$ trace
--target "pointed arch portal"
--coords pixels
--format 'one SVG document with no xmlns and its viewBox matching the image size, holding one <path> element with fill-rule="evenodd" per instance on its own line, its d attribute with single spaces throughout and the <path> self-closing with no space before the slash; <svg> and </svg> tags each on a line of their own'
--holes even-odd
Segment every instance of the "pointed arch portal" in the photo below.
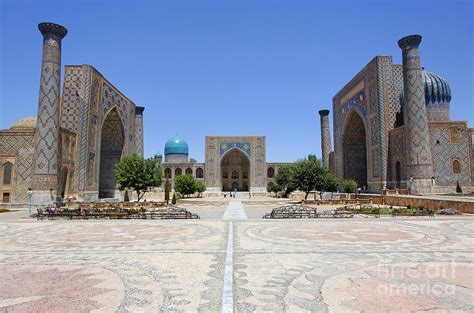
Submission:
<svg viewBox="0 0 474 313">
<path fill-rule="evenodd" d="M 118 109 L 114 107 L 107 115 L 103 123 L 101 131 L 100 165 L 99 174 L 99 198 L 113 198 L 115 195 L 115 181 L 114 170 L 122 155 L 122 151 L 124 146 L 124 130 Z"/>
<path fill-rule="evenodd" d="M 353 179 L 357 182 L 358 186 L 367 186 L 367 160 L 366 137 L 366 130 L 364 122 L 360 115 L 354 110 L 352 110 L 346 120 L 343 135 L 343 155 L 344 179 Z"/>
<path fill-rule="evenodd" d="M 222 190 L 225 191 L 248 191 L 250 184 L 248 176 L 248 173 L 250 173 L 250 161 L 246 154 L 239 149 L 238 148 L 234 148 L 225 153 L 221 160 L 221 173 L 231 173 L 228 175 L 221 175 L 222 185 Z"/>
</svg>

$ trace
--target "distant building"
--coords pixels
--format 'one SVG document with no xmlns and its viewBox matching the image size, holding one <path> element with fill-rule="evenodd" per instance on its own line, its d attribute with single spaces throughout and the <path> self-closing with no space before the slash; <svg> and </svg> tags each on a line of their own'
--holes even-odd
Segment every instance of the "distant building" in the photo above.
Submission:
<svg viewBox="0 0 474 313">
<path fill-rule="evenodd" d="M 189 150 L 187 142 L 177 135 L 167 141 L 164 148 L 164 162 L 161 153 L 155 154 L 155 161 L 162 163 L 165 181 L 167 178 L 173 187 L 175 177 L 181 175 L 192 175 L 207 186 L 207 192 L 236 191 L 266 192 L 268 183 L 274 181 L 279 168 L 290 163 L 266 163 L 265 137 L 261 136 L 214 136 L 206 137 L 206 163 L 198 163 L 193 159 L 188 160 Z"/>
</svg>

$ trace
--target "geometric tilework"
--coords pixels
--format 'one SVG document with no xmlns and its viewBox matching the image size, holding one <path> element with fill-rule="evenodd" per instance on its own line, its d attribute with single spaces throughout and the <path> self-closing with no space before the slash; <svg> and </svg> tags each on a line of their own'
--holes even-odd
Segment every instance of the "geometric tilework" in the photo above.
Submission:
<svg viewBox="0 0 474 313">
<path fill-rule="evenodd" d="M 34 131 L 22 131 L 14 132 L 8 131 L 3 133 L 0 142 L 0 156 L 11 156 L 15 157 L 14 179 L 13 180 L 15 188 L 12 197 L 11 202 L 26 203 L 28 198 L 27 193 L 29 187 L 31 187 L 31 183 L 33 164 L 34 140 Z"/>
<path fill-rule="evenodd" d="M 71 131 L 77 131 L 78 127 L 81 106 L 82 82 L 82 67 L 65 67 L 64 74 L 64 78 L 62 94 L 61 122 L 61 127 L 65 128 Z"/>
<path fill-rule="evenodd" d="M 143 147 L 144 143 L 143 128 L 143 112 L 144 108 L 142 107 L 136 107 L 135 112 L 135 121 L 134 125 L 135 129 L 134 134 L 134 153 L 139 156 L 143 156 L 144 154 Z"/>
<path fill-rule="evenodd" d="M 57 182 L 58 178 L 59 116 L 60 102 L 61 38 L 54 34 L 44 34 L 43 49 L 43 58 L 40 82 L 40 89 L 37 122 L 34 163 L 32 187 L 37 190 L 45 190 L 58 187 Z"/>
<path fill-rule="evenodd" d="M 116 106 L 119 112 L 123 125 L 129 125 L 128 120 L 130 114 L 127 99 L 122 96 L 117 92 L 115 90 L 112 86 L 108 84 L 104 81 L 102 91 L 100 114 L 100 125 L 102 125 L 106 115 L 110 111 L 112 107 Z"/>
<path fill-rule="evenodd" d="M 319 112 L 320 116 L 321 130 L 321 140 L 322 160 L 324 165 L 329 166 L 329 155 L 332 149 L 331 148 L 330 128 L 329 123 L 329 110 L 320 110 Z"/>
<path fill-rule="evenodd" d="M 462 185 L 468 185 L 471 181 L 472 171 L 470 163 L 471 154 L 470 147 L 470 132 L 465 122 L 444 122 L 440 123 L 434 122 L 429 122 L 430 146 L 431 152 L 433 159 L 433 163 L 435 182 L 435 186 L 455 186 L 458 181 Z M 390 131 L 389 164 L 389 181 L 395 182 L 396 172 L 396 161 L 401 162 L 401 180 L 406 182 L 407 178 L 406 153 L 405 126 L 397 128 Z M 450 133 L 452 128 L 458 128 L 460 131 L 460 140 L 456 143 L 451 142 Z M 453 173 L 453 163 L 455 160 L 459 161 L 461 169 L 460 173 Z M 394 183 L 390 187 L 395 188 Z"/>
<path fill-rule="evenodd" d="M 389 101 L 388 95 L 390 91 L 389 89 L 390 85 L 388 84 L 384 84 L 385 81 L 391 81 L 391 75 L 392 63 L 391 58 L 383 57 L 379 57 L 377 64 L 377 98 L 378 108 L 377 112 L 378 118 L 373 119 L 379 121 L 379 126 L 377 130 L 377 133 L 380 137 L 378 141 L 379 146 L 378 149 L 373 152 L 373 156 L 377 156 L 380 155 L 380 158 L 376 157 L 373 159 L 378 161 L 373 163 L 373 177 L 379 177 L 378 169 L 380 168 L 382 181 L 386 181 L 387 177 L 387 144 L 388 134 L 386 124 L 386 119 L 385 115 L 386 109 L 391 104 L 386 104 L 386 100 Z M 385 183 L 381 183 L 384 184 L 381 188 L 385 187 Z"/>
<path fill-rule="evenodd" d="M 469 130 L 463 124 L 455 125 L 454 122 L 447 125 L 434 123 L 430 123 L 430 129 L 431 145 L 436 182 L 437 185 L 455 185 L 458 180 L 462 185 L 470 183 L 471 176 L 470 159 L 470 147 L 469 140 L 471 139 Z M 460 140 L 456 143 L 452 143 L 450 139 L 450 130 L 453 126 L 457 126 L 461 131 Z M 457 174 L 453 173 L 453 160 L 459 160 L 461 167 L 461 173 Z"/>
<path fill-rule="evenodd" d="M 429 136 L 428 124 L 425 101 L 424 88 L 420 63 L 419 52 L 418 46 L 421 41 L 421 37 L 410 36 L 399 41 L 399 44 L 402 50 L 403 60 L 404 96 L 404 122 L 407 135 L 407 175 L 416 179 L 431 179 L 434 174 L 433 170 Z"/>
<path fill-rule="evenodd" d="M 252 145 L 251 142 L 246 141 L 244 142 L 221 142 L 220 147 L 220 151 L 219 156 L 221 157 L 228 151 L 232 149 L 236 148 L 244 152 L 247 157 L 250 158 L 251 156 Z"/>
<path fill-rule="evenodd" d="M 81 97 L 80 122 L 80 126 L 77 132 L 78 140 L 77 145 L 76 156 L 77 190 L 81 192 L 85 191 L 86 166 L 87 154 L 87 136 L 89 125 L 89 114 L 90 84 L 92 72 L 91 67 L 85 64 L 82 68 L 82 72 L 81 83 L 84 87 L 82 90 Z"/>
<path fill-rule="evenodd" d="M 401 110 L 400 95 L 403 91 L 403 69 L 402 65 L 397 64 L 393 64 L 392 67 L 393 87 L 393 91 L 390 95 L 390 103 L 392 104 L 389 110 L 390 110 L 388 121 L 388 125 L 391 129 L 395 127 L 396 120 L 397 114 L 400 114 Z"/>
<path fill-rule="evenodd" d="M 399 177 L 401 181 L 406 181 L 406 155 L 404 154 L 405 148 L 404 138 L 405 136 L 405 130 L 403 126 L 395 129 L 392 129 L 389 133 L 388 169 L 388 179 L 387 179 L 389 183 L 388 188 L 400 188 L 400 184 L 397 181 L 397 167 L 396 165 L 399 161 L 401 170 L 400 173 L 400 177 Z"/>
</svg>

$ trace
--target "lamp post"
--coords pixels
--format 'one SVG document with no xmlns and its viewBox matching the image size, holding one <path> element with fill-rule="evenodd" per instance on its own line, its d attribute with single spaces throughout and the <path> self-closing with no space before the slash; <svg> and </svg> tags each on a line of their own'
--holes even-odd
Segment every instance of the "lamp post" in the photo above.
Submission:
<svg viewBox="0 0 474 313">
<path fill-rule="evenodd" d="M 27 192 L 29 200 L 29 212 L 31 215 L 32 211 L 31 213 L 32 209 L 32 198 L 33 192 L 30 187 L 29 189 L 28 187 L 28 192 Z"/>
</svg>

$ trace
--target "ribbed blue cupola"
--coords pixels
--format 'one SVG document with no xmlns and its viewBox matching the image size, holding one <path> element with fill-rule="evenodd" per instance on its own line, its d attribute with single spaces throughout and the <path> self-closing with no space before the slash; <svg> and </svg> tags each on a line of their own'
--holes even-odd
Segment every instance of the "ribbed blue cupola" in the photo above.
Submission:
<svg viewBox="0 0 474 313">
<path fill-rule="evenodd" d="M 422 72 L 422 76 L 424 84 L 425 98 L 425 102 L 427 111 L 428 121 L 450 121 L 450 103 L 452 95 L 450 87 L 447 81 L 439 75 L 423 70 Z M 403 91 L 400 95 L 400 101 L 403 107 L 404 96 L 403 97 Z"/>
</svg>

